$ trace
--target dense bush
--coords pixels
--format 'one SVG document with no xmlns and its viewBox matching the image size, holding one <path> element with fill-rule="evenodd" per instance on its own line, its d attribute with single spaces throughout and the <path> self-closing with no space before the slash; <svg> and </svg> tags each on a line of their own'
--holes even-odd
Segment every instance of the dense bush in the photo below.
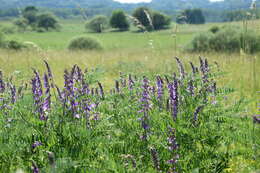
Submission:
<svg viewBox="0 0 260 173">
<path fill-rule="evenodd" d="M 102 47 L 100 43 L 96 40 L 92 38 L 88 37 L 86 37 L 82 36 L 82 37 L 75 38 L 70 41 L 68 48 L 70 50 L 98 50 L 102 49 Z"/>
<path fill-rule="evenodd" d="M 15 50 L 23 50 L 21 49 L 26 48 L 26 46 L 22 43 L 18 41 L 12 40 L 8 41 L 5 42 L 5 47 L 6 49 Z"/>
<path fill-rule="evenodd" d="M 228 27 L 224 26 L 226 27 L 219 28 L 215 33 L 210 30 L 212 32 L 201 33 L 195 36 L 191 42 L 186 46 L 186 50 L 188 50 L 194 52 L 216 51 L 217 52 L 238 52 L 242 50 L 247 53 L 254 53 L 260 51 L 260 37 L 258 34 L 253 31 L 244 32 L 243 30 L 238 27 Z"/>
<path fill-rule="evenodd" d="M 183 11 L 177 16 L 176 22 L 179 23 L 198 24 L 204 24 L 205 22 L 205 15 L 204 17 L 203 13 L 201 9 L 187 9 Z"/>
<path fill-rule="evenodd" d="M 167 27 L 171 24 L 171 18 L 168 16 L 164 14 L 154 11 L 152 14 L 152 18 L 153 24 L 155 30 L 163 29 Z"/>
<path fill-rule="evenodd" d="M 214 33 L 214 34 L 220 30 L 219 26 L 213 26 L 208 30 L 213 33 Z"/>
<path fill-rule="evenodd" d="M 201 33 L 195 36 L 186 48 L 188 50 L 196 52 L 203 52 L 210 51 L 210 43 L 211 39 L 213 36 L 213 34 L 209 32 L 207 33 Z"/>
<path fill-rule="evenodd" d="M 85 29 L 89 29 L 94 32 L 100 33 L 104 31 L 104 30 L 108 28 L 108 26 L 109 22 L 107 17 L 105 16 L 99 15 L 101 16 L 96 16 L 93 18 L 88 22 L 87 23 L 85 27 L 87 28 Z"/>
<path fill-rule="evenodd" d="M 39 28 L 43 28 L 47 31 L 49 31 L 51 29 L 58 29 L 58 22 L 57 20 L 53 15 L 49 14 L 42 14 L 38 16 L 37 17 L 37 27 Z"/>
<path fill-rule="evenodd" d="M 117 11 L 113 11 L 113 13 L 110 19 L 110 25 L 114 28 L 116 28 L 122 31 L 124 30 L 128 30 L 130 26 L 129 21 L 128 23 L 127 17 L 123 11 L 121 10 L 115 10 Z"/>
</svg>

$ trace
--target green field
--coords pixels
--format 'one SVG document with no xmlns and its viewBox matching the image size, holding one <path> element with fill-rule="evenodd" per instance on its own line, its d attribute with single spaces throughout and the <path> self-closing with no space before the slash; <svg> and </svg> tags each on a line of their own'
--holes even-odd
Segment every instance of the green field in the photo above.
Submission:
<svg viewBox="0 0 260 173">
<path fill-rule="evenodd" d="M 156 32 L 146 33 L 136 33 L 137 29 L 135 28 L 128 32 L 121 32 L 107 31 L 101 34 L 87 32 L 84 27 L 84 21 L 65 21 L 61 24 L 62 28 L 60 32 L 52 32 L 42 33 L 32 32 L 18 33 L 7 35 L 7 39 L 12 39 L 24 42 L 29 41 L 37 44 L 42 49 L 39 51 L 26 51 L 20 52 L 1 50 L 0 59 L 0 64 L 5 64 L 1 69 L 10 74 L 18 70 L 27 80 L 30 76 L 32 67 L 43 68 L 42 60 L 47 60 L 53 66 L 54 73 L 61 77 L 64 69 L 70 67 L 74 64 L 77 64 L 84 68 L 85 67 L 91 68 L 102 67 L 103 77 L 109 87 L 120 71 L 129 72 L 145 73 L 148 71 L 153 74 L 169 72 L 173 72 L 177 70 L 172 68 L 173 62 L 172 58 L 177 56 L 187 63 L 193 60 L 198 61 L 199 56 L 207 57 L 210 62 L 217 62 L 220 66 L 227 74 L 224 80 L 219 81 L 221 85 L 224 84 L 236 88 L 238 96 L 244 96 L 250 99 L 254 102 L 249 109 L 256 114 L 256 103 L 257 97 L 256 92 L 260 90 L 260 82 L 258 76 L 260 73 L 259 63 L 260 59 L 258 54 L 254 55 L 218 53 L 213 52 L 209 53 L 189 54 L 182 51 L 184 46 L 198 33 L 207 31 L 212 26 L 234 25 L 243 26 L 242 22 L 231 23 L 227 24 L 223 23 L 200 25 L 178 25 L 176 30 L 176 25 L 173 24 L 171 29 Z M 82 35 L 89 36 L 98 39 L 104 48 L 104 51 L 78 52 L 71 52 L 66 49 L 71 39 Z M 249 25 L 254 29 L 258 29 L 259 21 L 252 21 Z M 4 21 L 2 25 L 10 26 L 12 23 Z M 59 78 L 57 80 L 60 85 L 62 83 Z M 19 58 L 19 63 L 16 62 Z"/>
<path fill-rule="evenodd" d="M 202 124 L 200 129 L 193 133 L 198 134 L 201 129 L 202 138 L 208 135 L 207 128 L 215 130 L 220 127 L 219 135 L 223 135 L 226 142 L 215 148 L 220 154 L 221 160 L 224 151 L 229 151 L 229 157 L 228 165 L 223 172 L 242 173 L 256 173 L 260 170 L 259 159 L 252 156 L 259 156 L 259 151 L 255 140 L 259 139 L 259 135 L 253 136 L 260 131 L 252 122 L 252 116 L 258 113 L 257 103 L 259 99 L 260 83 L 260 54 L 248 55 L 241 53 L 232 54 L 211 52 L 205 53 L 188 53 L 183 51 L 184 46 L 198 33 L 207 31 L 212 25 L 242 25 L 242 23 L 191 25 L 178 25 L 177 30 L 174 23 L 170 29 L 148 33 L 137 33 L 135 27 L 126 32 L 117 32 L 110 30 L 102 34 L 90 33 L 84 30 L 84 21 L 61 21 L 62 28 L 60 32 L 49 32 L 43 33 L 31 32 L 8 34 L 5 38 L 23 41 L 30 41 L 40 46 L 40 50 L 24 50 L 20 51 L 0 50 L 0 68 L 6 76 L 12 76 L 13 80 L 18 83 L 28 82 L 33 76 L 32 68 L 39 70 L 41 74 L 45 71 L 43 60 L 48 62 L 52 70 L 56 84 L 62 88 L 64 82 L 63 79 L 64 69 L 69 69 L 75 64 L 82 68 L 96 71 L 95 79 L 102 82 L 105 92 L 114 86 L 114 80 L 118 78 L 120 72 L 127 74 L 136 74 L 140 77 L 145 76 L 152 78 L 158 75 L 171 74 L 179 71 L 174 57 L 176 56 L 180 58 L 188 72 L 192 72 L 188 62 L 193 61 L 199 67 L 199 56 L 207 58 L 213 69 L 217 71 L 216 62 L 222 72 L 220 76 L 216 78 L 217 86 L 234 88 L 235 92 L 227 96 L 221 104 L 224 108 L 237 103 L 242 99 L 244 107 L 233 115 L 229 111 L 226 121 L 229 125 L 219 127 L 214 125 Z M 76 129 L 80 122 L 73 121 L 67 124 L 69 128 L 64 128 L 64 133 L 71 133 L 74 129 L 79 136 L 67 136 L 67 140 L 74 140 L 88 137 L 92 139 L 94 135 L 99 136 L 93 140 L 93 144 L 86 143 L 86 148 L 80 144 L 72 147 L 82 147 L 83 153 L 74 148 L 78 155 L 68 150 L 62 154 L 62 149 L 55 148 L 56 135 L 52 134 L 45 139 L 48 150 L 56 150 L 59 157 L 65 157 L 56 162 L 66 167 L 68 162 L 72 165 L 67 171 L 77 172 L 82 167 L 90 172 L 124 172 L 124 167 L 119 165 L 119 158 L 127 155 L 128 151 L 138 155 L 146 144 L 128 141 L 138 141 L 138 138 L 128 136 L 136 134 L 132 131 L 138 126 L 132 115 L 134 111 L 127 107 L 136 105 L 129 105 L 126 99 L 122 97 L 122 102 L 111 97 L 101 109 L 105 113 L 101 115 L 102 121 L 97 126 L 97 130 L 85 134 L 81 131 L 85 128 Z M 85 51 L 73 52 L 66 49 L 72 38 L 83 35 L 93 37 L 100 41 L 105 50 L 100 51 Z M 47 162 L 43 151 L 39 151 L 38 156 L 32 156 L 27 160 L 20 157 L 12 160 L 16 155 L 7 149 L 3 155 L 9 152 L 11 156 L 5 155 L 10 161 L 10 170 L 14 171 L 17 167 L 27 170 L 32 160 L 37 160 L 40 166 L 46 171 L 51 169 L 44 166 Z M 166 157 L 168 153 L 163 150 L 164 143 L 159 142 L 164 135 L 160 138 L 159 129 L 167 129 L 167 120 L 165 111 L 152 111 L 151 116 L 156 118 L 152 123 L 156 134 L 152 140 L 153 144 L 160 146 L 161 155 Z M 149 159 L 136 158 L 139 165 L 137 169 L 131 168 L 128 172 L 156 172 L 151 165 L 147 164 Z M 190 167 L 183 162 L 198 164 L 197 161 L 192 162 L 191 153 L 187 159 L 181 158 L 181 164 L 185 165 L 184 171 L 191 170 L 195 173 L 197 169 Z M 47 134 L 54 124 L 50 125 L 49 129 L 44 129 L 44 125 L 32 119 L 31 123 L 39 124 L 39 130 Z M 200 152 L 206 146 L 198 137 L 195 145 Z M 118 102 L 119 110 L 113 112 L 108 105 L 113 101 Z M 207 164 L 212 162 L 203 157 L 207 154 L 201 156 L 203 168 L 208 169 Z M 23 103 L 19 103 L 21 113 L 28 119 Z M 83 159 L 88 152 L 98 156 L 97 160 L 90 157 Z M 260 21 L 253 21 L 250 26 L 257 30 Z M 0 21 L 0 25 L 11 25 L 9 21 Z M 192 131 L 175 127 L 185 134 Z M 16 128 L 14 135 L 10 139 L 21 134 Z M 94 148 L 108 148 L 93 151 L 87 147 Z M 0 146 L 8 148 L 3 139 Z M 27 129 L 29 138 L 32 132 L 37 134 L 37 130 L 33 132 Z M 26 97 L 24 103 L 30 104 L 30 99 Z M 211 112 L 209 105 L 209 115 L 216 113 L 217 109 Z M 192 147 L 184 151 L 192 153 Z M 117 115 L 122 115 L 126 120 L 120 119 Z M 53 113 L 58 116 L 60 109 Z M 208 148 L 207 152 L 213 152 L 212 148 Z M 0 172 L 4 169 L 0 162 Z M 110 132 L 113 140 L 107 137 Z M 14 111 L 17 117 L 20 111 Z M 144 154 L 139 157 L 151 157 Z M 18 125 L 22 129 L 26 125 Z M 183 113 L 185 116 L 185 108 L 182 108 Z M 8 130 L 1 132 L 1 136 Z M 185 139 L 185 135 L 178 138 Z M 9 149 L 16 146 L 14 143 Z M 16 151 L 21 154 L 25 151 Z M 80 157 L 81 161 L 74 158 Z M 190 135 L 187 139 L 193 138 Z M 191 112 L 190 108 L 186 112 Z M 123 126 L 128 126 L 125 130 Z M 24 146 L 24 143 L 18 144 Z M 91 164 L 86 166 L 87 162 Z M 140 147 L 140 151 L 136 148 Z"/>
</svg>

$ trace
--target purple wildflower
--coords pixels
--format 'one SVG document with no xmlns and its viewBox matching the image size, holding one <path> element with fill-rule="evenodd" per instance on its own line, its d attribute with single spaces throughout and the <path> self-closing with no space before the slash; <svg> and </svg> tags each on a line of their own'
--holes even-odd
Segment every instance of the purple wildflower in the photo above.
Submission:
<svg viewBox="0 0 260 173">
<path fill-rule="evenodd" d="M 47 115 L 46 117 L 44 109 L 47 107 L 48 107 L 48 103 L 44 102 L 43 99 L 43 93 L 42 86 L 39 74 L 36 70 L 34 70 L 34 74 L 35 74 L 34 78 L 32 80 L 32 92 L 33 94 L 34 104 L 36 107 L 36 113 L 38 113 L 40 118 L 40 120 L 47 120 Z"/>
<path fill-rule="evenodd" d="M 128 86 L 130 91 L 133 90 L 134 82 L 132 78 L 131 74 L 129 74 L 128 79 Z"/>
<path fill-rule="evenodd" d="M 43 109 L 44 111 L 48 111 L 50 110 L 51 100 L 51 95 L 50 90 L 49 79 L 47 74 L 44 74 L 44 81 L 45 93 L 45 97 L 43 103 Z"/>
<path fill-rule="evenodd" d="M 206 84 L 208 83 L 208 73 L 209 71 L 208 62 L 206 58 L 203 62 L 203 60 L 200 56 L 199 58 L 200 62 L 200 68 L 202 75 L 203 83 Z"/>
<path fill-rule="evenodd" d="M 17 98 L 16 93 L 16 87 L 14 85 L 10 84 L 11 98 L 11 103 L 14 104 L 15 103 Z"/>
<path fill-rule="evenodd" d="M 185 78 L 186 75 L 183 64 L 179 58 L 177 57 L 175 57 L 176 60 L 178 65 L 180 76 L 180 81 Z"/>
<path fill-rule="evenodd" d="M 203 106 L 198 106 L 195 111 L 194 114 L 194 121 L 195 123 L 198 119 L 198 115 L 201 111 L 203 108 Z"/>
<path fill-rule="evenodd" d="M 188 82 L 188 86 L 187 89 L 191 96 L 194 96 L 194 84 L 192 79 L 191 78 Z"/>
<path fill-rule="evenodd" d="M 154 166 L 154 168 L 158 170 L 159 172 L 160 170 L 160 163 L 158 153 L 156 149 L 155 148 L 151 148 L 150 150 L 153 162 Z"/>
<path fill-rule="evenodd" d="M 176 139 L 176 134 L 175 136 L 176 131 L 175 129 L 169 128 L 167 142 L 168 140 L 168 149 L 172 154 L 172 158 L 166 162 L 171 165 L 171 167 L 168 172 L 169 173 L 177 173 L 176 171 L 177 167 L 176 169 L 178 158 L 179 160 L 179 154 L 178 156 L 177 151 L 179 147 Z"/>
<path fill-rule="evenodd" d="M 157 97 L 159 104 L 160 108 L 162 108 L 163 100 L 164 90 L 163 81 L 161 77 L 159 76 L 157 76 L 157 84 L 156 82 L 157 86 Z"/>
<path fill-rule="evenodd" d="M 36 163 L 33 161 L 32 164 L 32 169 L 33 173 L 40 173 L 40 171 Z"/>
<path fill-rule="evenodd" d="M 190 63 L 192 70 L 193 75 L 196 75 L 197 72 L 196 68 L 192 62 L 190 62 Z"/>
<path fill-rule="evenodd" d="M 115 83 L 115 89 L 117 93 L 120 93 L 119 81 L 116 80 Z"/>
<path fill-rule="evenodd" d="M 145 76 L 143 79 L 143 83 L 142 88 L 143 90 L 142 95 L 140 100 L 141 106 L 142 109 L 138 112 L 143 112 L 143 118 L 142 116 L 139 120 L 141 121 L 141 125 L 144 130 L 144 133 L 142 137 L 141 138 L 141 139 L 146 140 L 148 136 L 148 134 L 147 134 L 150 127 L 149 126 L 148 122 L 149 116 L 148 118 L 148 113 L 151 107 L 150 103 L 149 86 L 149 82 L 147 78 Z"/>
<path fill-rule="evenodd" d="M 168 90 L 170 97 L 170 104 L 171 108 L 172 116 L 174 120 L 175 121 L 176 121 L 178 112 L 178 82 L 176 78 L 174 77 L 173 83 L 169 83 L 168 86 Z"/>
<path fill-rule="evenodd" d="M 38 141 L 35 141 L 32 145 L 32 149 L 34 149 L 41 145 L 42 145 L 42 143 Z"/>
<path fill-rule="evenodd" d="M 3 75 L 1 69 L 0 71 L 0 93 L 3 93 L 5 90 L 5 83 L 3 79 Z"/>
<path fill-rule="evenodd" d="M 100 95 L 103 100 L 104 98 L 104 92 L 102 84 L 99 82 L 98 81 L 98 85 L 100 90 Z"/>
<path fill-rule="evenodd" d="M 94 88 L 91 88 L 91 95 L 94 96 L 95 95 L 94 90 Z"/>
<path fill-rule="evenodd" d="M 51 83 L 51 87 L 54 88 L 54 81 L 52 72 L 50 67 L 47 61 L 44 60 L 45 65 L 48 73 L 48 77 Z"/>
<path fill-rule="evenodd" d="M 126 83 L 127 83 L 123 73 L 121 71 L 120 73 L 120 80 L 122 87 L 126 87 Z"/>
<path fill-rule="evenodd" d="M 260 124 L 260 115 L 257 115 L 253 116 L 253 122 L 256 124 Z"/>
</svg>

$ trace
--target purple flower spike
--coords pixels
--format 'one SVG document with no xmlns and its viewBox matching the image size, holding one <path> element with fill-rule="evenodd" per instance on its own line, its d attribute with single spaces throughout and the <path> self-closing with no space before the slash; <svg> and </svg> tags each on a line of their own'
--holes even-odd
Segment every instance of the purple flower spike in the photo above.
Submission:
<svg viewBox="0 0 260 173">
<path fill-rule="evenodd" d="M 128 80 L 128 86 L 130 91 L 133 90 L 134 82 L 131 75 L 129 75 Z"/>
<path fill-rule="evenodd" d="M 157 76 L 157 84 L 156 82 L 157 86 L 157 97 L 159 104 L 160 108 L 162 108 L 164 91 L 163 81 L 161 77 L 159 76 Z"/>
<path fill-rule="evenodd" d="M 174 79 L 173 83 L 169 83 L 168 85 L 168 89 L 170 97 L 170 105 L 173 119 L 175 120 L 173 121 L 176 121 L 178 112 L 178 97 L 179 99 L 178 92 L 178 82 L 174 74 Z"/>
<path fill-rule="evenodd" d="M 3 93 L 5 90 L 5 83 L 3 79 L 3 75 L 1 69 L 0 71 L 0 93 Z"/>
<path fill-rule="evenodd" d="M 104 98 L 104 92 L 102 84 L 99 82 L 98 81 L 98 85 L 100 90 L 100 95 L 103 100 Z"/>
<path fill-rule="evenodd" d="M 176 60 L 178 65 L 180 76 L 180 80 L 184 79 L 186 75 L 183 64 L 179 58 L 177 57 L 175 57 Z"/>
<path fill-rule="evenodd" d="M 196 75 L 197 71 L 196 68 L 192 62 L 190 62 L 191 67 L 192 69 L 193 75 Z"/>
<path fill-rule="evenodd" d="M 195 111 L 194 114 L 194 121 L 195 123 L 198 119 L 198 115 L 201 111 L 203 108 L 203 106 L 198 106 Z"/>
<path fill-rule="evenodd" d="M 151 107 L 150 101 L 149 88 L 150 88 L 148 79 L 145 77 L 144 76 L 142 88 L 143 90 L 140 101 L 141 105 L 141 109 L 142 110 L 138 111 L 143 113 L 143 117 L 141 118 L 140 119 L 142 128 L 144 129 L 144 134 L 141 138 L 146 140 L 148 135 L 149 125 L 148 121 L 149 121 L 148 113 Z"/>
<path fill-rule="evenodd" d="M 256 124 L 260 124 L 260 115 L 257 115 L 253 116 L 253 122 Z"/>
<path fill-rule="evenodd" d="M 32 169 L 33 173 L 40 173 L 40 171 L 36 163 L 33 161 L 32 165 Z"/>
<path fill-rule="evenodd" d="M 14 85 L 10 84 L 11 96 L 11 102 L 13 105 L 16 101 L 17 97 L 16 94 L 17 96 L 16 91 L 16 87 Z"/>
<path fill-rule="evenodd" d="M 34 149 L 39 146 L 43 144 L 42 143 L 38 141 L 35 141 L 32 145 L 32 149 Z"/>
<path fill-rule="evenodd" d="M 191 78 L 188 82 L 188 88 L 187 89 L 191 96 L 194 96 L 194 86 L 193 81 Z"/>
<path fill-rule="evenodd" d="M 177 164 L 179 157 L 179 155 L 177 153 L 178 148 L 179 148 L 176 138 L 176 130 L 172 128 L 169 128 L 168 135 L 168 148 L 171 153 L 172 153 L 172 158 L 166 162 L 171 165 L 171 166 L 168 172 L 171 173 L 177 173 L 176 168 L 177 170 Z"/>
<path fill-rule="evenodd" d="M 115 89 L 117 93 L 120 93 L 119 81 L 116 80 L 115 83 Z"/>
<path fill-rule="evenodd" d="M 156 149 L 155 148 L 151 148 L 150 150 L 153 162 L 154 166 L 154 168 L 158 170 L 159 172 L 160 170 L 160 165 L 159 156 L 157 155 L 159 155 Z"/>
<path fill-rule="evenodd" d="M 48 73 L 48 78 L 50 79 L 51 83 L 51 87 L 54 88 L 54 84 L 53 75 L 50 67 L 47 61 L 44 60 L 45 65 Z"/>
</svg>

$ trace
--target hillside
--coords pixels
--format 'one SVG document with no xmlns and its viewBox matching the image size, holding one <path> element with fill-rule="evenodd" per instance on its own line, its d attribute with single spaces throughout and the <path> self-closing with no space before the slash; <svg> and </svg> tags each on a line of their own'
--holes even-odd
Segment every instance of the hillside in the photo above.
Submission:
<svg viewBox="0 0 260 173">
<path fill-rule="evenodd" d="M 0 0 L 1 5 L 0 8 L 17 8 L 26 6 L 31 5 L 42 7 L 55 8 L 73 8 L 77 7 L 88 8 L 109 8 L 113 9 L 116 8 L 131 9 L 139 5 L 143 5 L 145 4 L 121 4 L 112 0 L 55 0 L 7 0 L 9 1 L 4 0 Z M 180 9 L 191 8 L 195 8 L 228 9 L 236 9 L 247 8 L 251 5 L 251 0 L 226 0 L 223 2 L 211 2 L 208 0 L 153 0 L 152 2 L 145 5 L 155 9 L 166 11 L 175 11 Z"/>
</svg>

